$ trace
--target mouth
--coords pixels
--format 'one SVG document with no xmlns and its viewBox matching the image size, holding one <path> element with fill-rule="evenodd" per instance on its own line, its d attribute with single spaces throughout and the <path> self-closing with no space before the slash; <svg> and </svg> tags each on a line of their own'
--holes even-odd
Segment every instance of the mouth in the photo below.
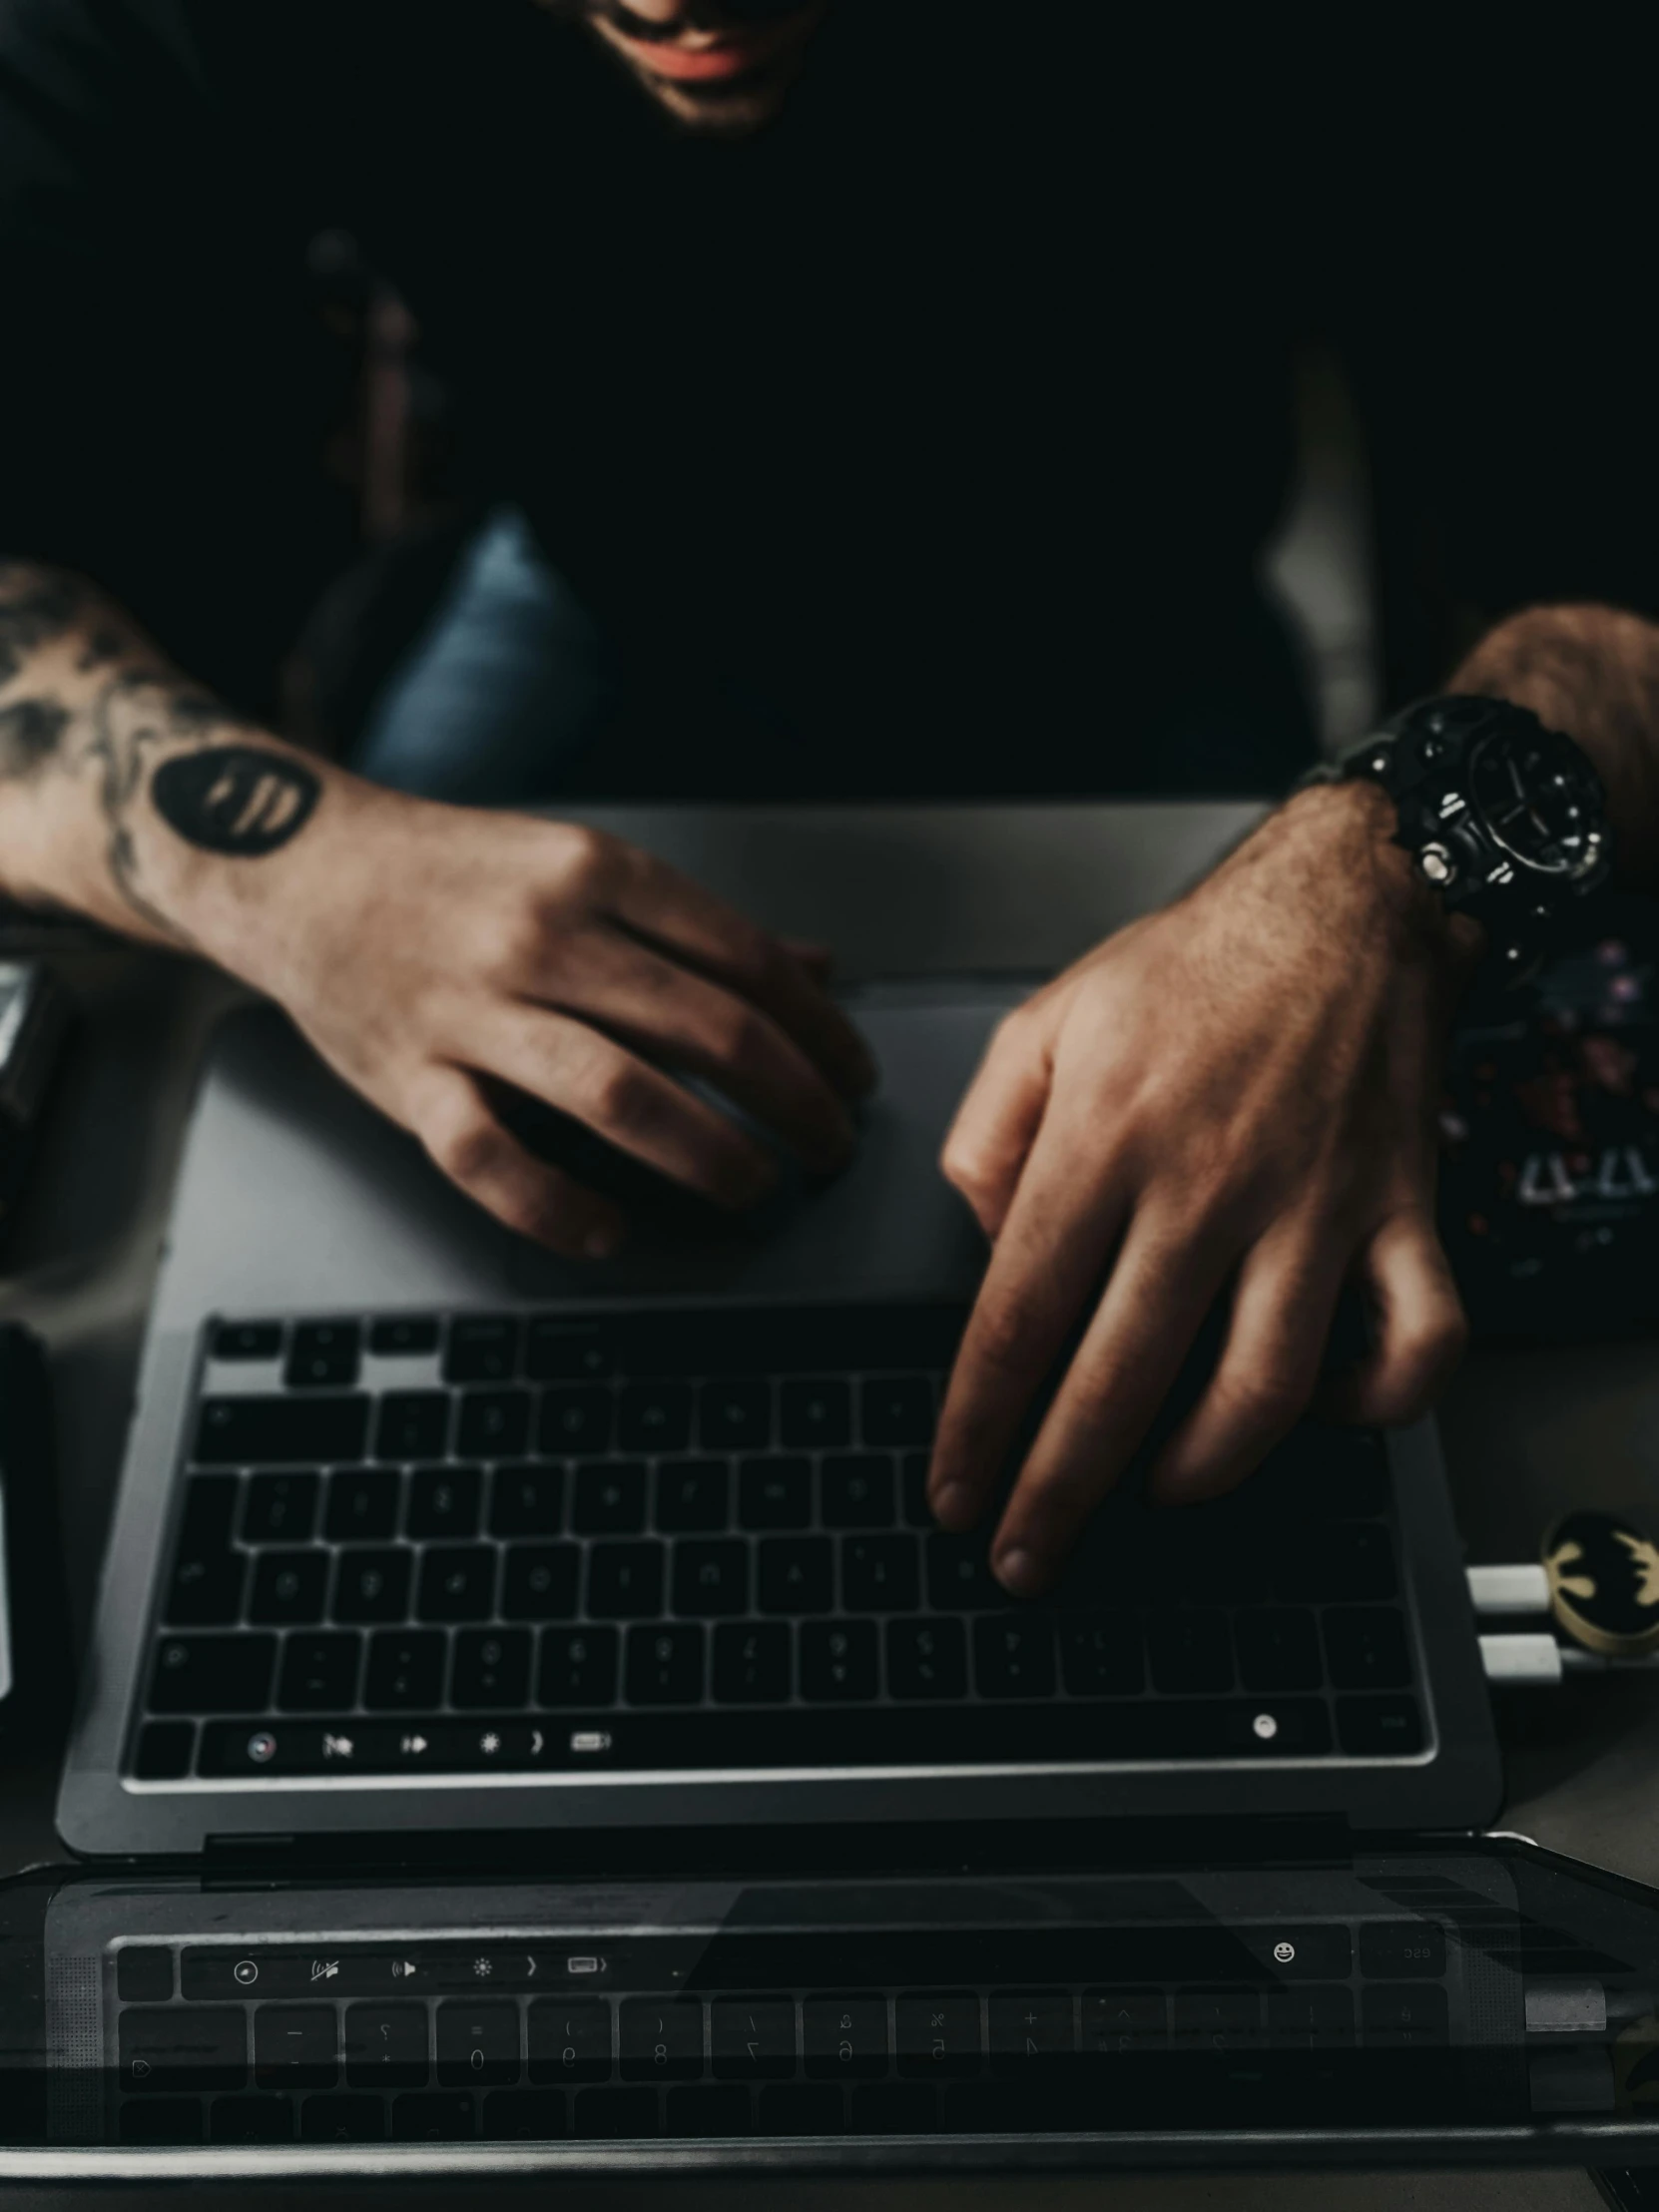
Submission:
<svg viewBox="0 0 1659 2212">
<path fill-rule="evenodd" d="M 717 85 L 748 79 L 796 46 L 804 29 L 804 15 L 778 22 L 746 26 L 670 41 L 636 36 L 609 17 L 606 27 L 612 38 L 645 73 L 684 85 Z"/>
</svg>

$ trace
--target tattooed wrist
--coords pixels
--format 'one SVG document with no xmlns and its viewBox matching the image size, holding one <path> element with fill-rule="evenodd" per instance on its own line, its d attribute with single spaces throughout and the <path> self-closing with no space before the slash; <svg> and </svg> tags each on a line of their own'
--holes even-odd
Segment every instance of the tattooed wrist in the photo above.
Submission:
<svg viewBox="0 0 1659 2212">
<path fill-rule="evenodd" d="M 320 796 L 320 780 L 308 767 L 289 757 L 255 746 L 236 745 L 177 755 L 162 762 L 151 774 L 150 799 L 157 812 L 179 835 L 200 848 L 230 856 L 259 857 L 280 848 L 304 827 Z"/>
</svg>

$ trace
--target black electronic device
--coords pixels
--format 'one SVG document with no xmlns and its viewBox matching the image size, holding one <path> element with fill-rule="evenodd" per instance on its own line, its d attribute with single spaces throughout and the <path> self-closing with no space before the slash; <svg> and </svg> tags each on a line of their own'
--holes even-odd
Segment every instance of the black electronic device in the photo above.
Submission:
<svg viewBox="0 0 1659 2212">
<path fill-rule="evenodd" d="M 54 1480 L 49 1396 L 44 1353 L 37 1339 L 17 1325 L 0 1325 L 0 1744 L 14 1747 L 19 1739 L 36 1734 L 64 1711 L 69 1683 L 69 1642 Z"/>
<path fill-rule="evenodd" d="M 49 970 L 35 959 L 0 959 L 0 1236 L 4 1233 L 25 1176 L 46 1092 L 67 1027 L 66 1001 Z"/>
</svg>

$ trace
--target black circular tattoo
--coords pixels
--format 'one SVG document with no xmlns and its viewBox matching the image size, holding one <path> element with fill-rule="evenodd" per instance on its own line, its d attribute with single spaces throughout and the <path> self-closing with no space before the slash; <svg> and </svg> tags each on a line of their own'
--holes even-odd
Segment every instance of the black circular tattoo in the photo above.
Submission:
<svg viewBox="0 0 1659 2212">
<path fill-rule="evenodd" d="M 182 837 L 202 848 L 234 856 L 261 856 L 279 848 L 302 829 L 320 797 L 319 779 L 292 759 L 250 746 L 223 746 L 172 758 L 159 766 L 151 780 L 151 797 L 158 812 Z"/>
</svg>

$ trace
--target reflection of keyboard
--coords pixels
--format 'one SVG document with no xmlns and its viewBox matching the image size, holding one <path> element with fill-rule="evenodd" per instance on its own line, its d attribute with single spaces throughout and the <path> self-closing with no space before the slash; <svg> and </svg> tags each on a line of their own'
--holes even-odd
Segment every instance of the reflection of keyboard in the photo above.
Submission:
<svg viewBox="0 0 1659 2212">
<path fill-rule="evenodd" d="M 1275 2113 L 1330 2124 L 1344 2112 L 1378 2111 L 1396 2124 L 1448 2097 L 1460 2021 L 1456 1950 L 1436 1921 L 873 1932 L 591 1939 L 593 1949 L 573 1952 L 570 1936 L 491 1936 L 485 1945 L 413 1938 L 313 1948 L 287 1942 L 125 1944 L 116 1961 L 119 2136 L 127 2142 L 618 2138 L 925 2133 L 1266 2123 Z"/>
<path fill-rule="evenodd" d="M 1399 1602 L 1386 1456 L 1375 1433 L 1304 1429 L 1234 1498 L 1168 1515 L 1114 1500 L 1057 1600 L 1016 1607 L 987 1573 L 984 1533 L 961 1539 L 932 1529 L 923 1500 L 928 1445 L 961 1310 L 915 1307 L 661 1311 L 591 1319 L 523 1314 L 233 1322 L 210 1329 L 131 1770 L 140 1780 L 599 1769 L 700 1770 L 1408 1756 L 1422 1747 L 1408 1619 Z"/>
</svg>

